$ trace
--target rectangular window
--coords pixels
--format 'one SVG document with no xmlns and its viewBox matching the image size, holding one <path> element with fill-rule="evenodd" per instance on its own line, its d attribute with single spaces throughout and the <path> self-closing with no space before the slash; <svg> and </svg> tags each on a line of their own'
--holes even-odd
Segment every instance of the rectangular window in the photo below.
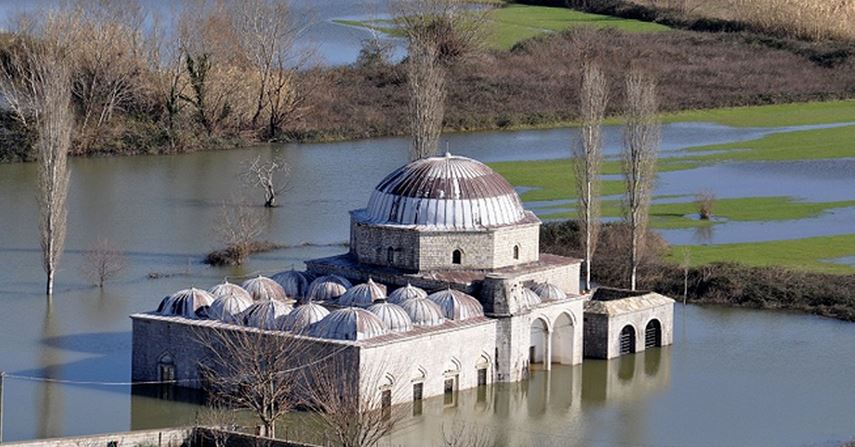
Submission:
<svg viewBox="0 0 855 447">
<path fill-rule="evenodd" d="M 535 363 L 536 353 L 536 347 L 534 346 L 530 346 L 529 353 L 529 363 L 531 364 Z"/>
<path fill-rule="evenodd" d="M 456 405 L 456 397 L 457 379 L 457 375 L 445 379 L 444 384 L 444 405 L 448 406 L 452 406 Z"/>
<path fill-rule="evenodd" d="M 479 368 L 477 371 L 477 385 L 479 386 L 483 386 L 487 384 L 487 368 Z"/>
<path fill-rule="evenodd" d="M 159 364 L 159 381 L 164 382 L 175 381 L 175 369 L 174 365 L 170 364 Z"/>
<path fill-rule="evenodd" d="M 424 384 L 422 383 L 416 383 L 414 384 L 413 385 L 413 400 L 415 401 L 419 401 L 423 399 L 423 388 Z"/>
</svg>

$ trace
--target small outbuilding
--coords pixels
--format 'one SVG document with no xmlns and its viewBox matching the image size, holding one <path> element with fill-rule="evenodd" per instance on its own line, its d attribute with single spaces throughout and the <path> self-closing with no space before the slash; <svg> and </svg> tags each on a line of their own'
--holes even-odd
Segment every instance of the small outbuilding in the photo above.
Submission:
<svg viewBox="0 0 855 447">
<path fill-rule="evenodd" d="M 607 359 L 643 351 L 649 348 L 671 345 L 673 340 L 672 325 L 674 300 L 658 293 L 608 288 L 598 288 L 584 307 L 584 357 Z"/>
</svg>

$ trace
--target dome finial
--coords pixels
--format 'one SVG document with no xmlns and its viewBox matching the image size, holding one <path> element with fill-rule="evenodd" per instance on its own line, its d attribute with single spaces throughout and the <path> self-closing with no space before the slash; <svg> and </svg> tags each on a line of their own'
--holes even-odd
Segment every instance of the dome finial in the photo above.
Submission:
<svg viewBox="0 0 855 447">
<path fill-rule="evenodd" d="M 446 151 L 445 154 L 445 158 L 451 158 L 452 156 L 450 152 L 451 151 Z"/>
</svg>

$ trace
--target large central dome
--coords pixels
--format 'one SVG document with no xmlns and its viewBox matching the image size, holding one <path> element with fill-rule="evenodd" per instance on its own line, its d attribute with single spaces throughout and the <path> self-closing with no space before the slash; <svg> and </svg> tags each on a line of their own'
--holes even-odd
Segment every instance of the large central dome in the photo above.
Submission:
<svg viewBox="0 0 855 447">
<path fill-rule="evenodd" d="M 378 184 L 370 198 L 367 209 L 367 218 L 372 223 L 383 224 L 433 226 L 450 228 L 469 229 L 507 225 L 519 222 L 526 216 L 519 197 L 507 180 L 482 163 L 469 158 L 447 154 L 443 156 L 421 159 L 410 163 L 394 171 Z"/>
</svg>

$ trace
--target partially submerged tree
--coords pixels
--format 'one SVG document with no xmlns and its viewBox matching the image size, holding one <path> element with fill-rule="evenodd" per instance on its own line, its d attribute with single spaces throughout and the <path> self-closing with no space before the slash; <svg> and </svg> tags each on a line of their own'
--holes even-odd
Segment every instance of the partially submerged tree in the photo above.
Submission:
<svg viewBox="0 0 855 447">
<path fill-rule="evenodd" d="M 264 206 L 268 208 L 277 206 L 276 200 L 278 195 L 287 190 L 290 178 L 290 165 L 285 161 L 284 157 L 278 156 L 268 160 L 264 160 L 260 155 L 245 165 L 241 177 L 244 184 L 251 189 L 257 189 L 263 191 L 265 199 Z"/>
<path fill-rule="evenodd" d="M 355 369 L 344 360 L 342 356 L 335 356 L 308 369 L 305 391 L 308 406 L 318 412 L 318 417 L 326 435 L 331 436 L 335 444 L 345 447 L 375 447 L 390 434 L 396 424 L 404 419 L 409 413 L 405 404 L 391 405 L 394 388 L 393 384 L 384 383 L 382 372 L 378 370 L 370 371 Z"/>
<path fill-rule="evenodd" d="M 438 151 L 438 144 L 443 122 L 448 70 L 481 46 L 484 19 L 484 11 L 472 10 L 467 3 L 461 0 L 399 0 L 393 7 L 395 23 L 408 42 L 408 56 L 405 64 L 409 94 L 409 118 L 412 137 L 411 156 L 413 160 L 435 155 Z"/>
<path fill-rule="evenodd" d="M 84 256 L 84 261 L 81 267 L 82 272 L 85 277 L 100 288 L 103 288 L 105 282 L 113 278 L 124 270 L 127 264 L 124 254 L 113 244 L 107 239 L 99 239 L 89 251 Z"/>
<path fill-rule="evenodd" d="M 298 365 L 303 357 L 307 344 L 301 339 L 281 333 L 277 334 L 250 328 L 232 329 L 206 327 L 196 333 L 195 338 L 208 352 L 205 365 L 200 365 L 203 385 L 210 395 L 214 404 L 223 407 L 250 411 L 260 420 L 262 429 L 262 436 L 276 437 L 276 424 L 286 414 L 292 410 L 297 402 L 296 389 L 301 372 Z"/>
<path fill-rule="evenodd" d="M 581 122 L 579 142 L 572 146 L 572 154 L 579 205 L 577 209 L 580 226 L 580 244 L 584 252 L 585 269 L 585 290 L 591 290 L 591 273 L 593 256 L 596 248 L 600 227 L 600 167 L 602 160 L 602 145 L 601 128 L 607 104 L 607 80 L 604 73 L 597 64 L 591 61 L 586 61 L 583 66 L 580 90 L 580 116 Z"/>
<path fill-rule="evenodd" d="M 71 104 L 71 82 L 75 64 L 75 54 L 76 36 L 80 28 L 78 15 L 60 12 L 49 12 L 39 21 L 22 23 L 14 34 L 14 41 L 0 63 L 0 93 L 21 124 L 35 135 L 34 147 L 38 161 L 38 182 L 37 199 L 39 207 L 39 225 L 43 267 L 46 273 L 46 295 L 52 296 L 55 276 L 64 247 L 67 223 L 67 198 L 70 174 L 67 162 L 74 128 L 74 116 Z"/>
<path fill-rule="evenodd" d="M 713 210 L 715 203 L 715 195 L 713 191 L 706 189 L 698 193 L 695 198 L 695 204 L 697 208 L 699 220 L 708 220 L 712 218 L 713 214 Z"/>
<path fill-rule="evenodd" d="M 624 146 L 622 156 L 622 165 L 626 191 L 624 196 L 623 207 L 624 219 L 629 232 L 629 247 L 630 285 L 631 290 L 636 290 L 637 269 L 643 255 L 649 215 L 650 202 L 655 181 L 657 149 L 660 136 L 660 127 L 657 116 L 656 81 L 651 75 L 637 68 L 632 68 L 627 74 L 625 81 L 625 111 Z"/>
</svg>

